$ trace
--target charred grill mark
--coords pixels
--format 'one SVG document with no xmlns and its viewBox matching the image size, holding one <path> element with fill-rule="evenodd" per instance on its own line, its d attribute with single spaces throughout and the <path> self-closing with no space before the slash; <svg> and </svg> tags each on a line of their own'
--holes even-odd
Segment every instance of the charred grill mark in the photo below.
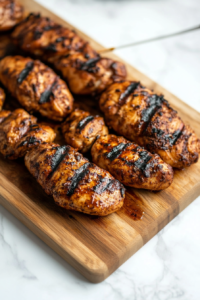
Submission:
<svg viewBox="0 0 200 300">
<path fill-rule="evenodd" d="M 165 132 L 163 130 L 153 127 L 152 130 L 153 133 L 156 133 L 157 137 L 157 138 L 162 139 L 164 140 L 162 141 L 169 142 L 170 146 L 173 146 L 176 142 L 181 136 L 183 131 L 183 129 L 181 130 L 177 130 L 172 134 L 165 134 Z"/>
<path fill-rule="evenodd" d="M 25 80 L 28 75 L 32 70 L 34 65 L 34 63 L 32 60 L 30 63 L 29 61 L 26 65 L 25 69 L 22 70 L 17 79 L 17 83 L 20 84 L 24 81 L 22 80 Z"/>
<path fill-rule="evenodd" d="M 121 196 L 124 197 L 125 192 L 125 188 L 123 186 L 119 181 L 114 179 L 104 178 L 100 175 L 99 178 L 100 183 L 93 188 L 93 189 L 96 193 L 100 195 L 104 192 L 106 191 L 110 191 L 112 192 L 118 190 L 116 189 L 120 189 Z"/>
<path fill-rule="evenodd" d="M 133 93 L 140 83 L 138 82 L 134 82 L 130 84 L 126 89 L 120 96 L 119 98 L 119 102 L 121 105 L 124 104 L 125 100 L 132 94 L 130 93 Z"/>
<path fill-rule="evenodd" d="M 107 190 L 110 185 L 111 184 L 112 184 L 114 180 L 112 180 L 108 178 L 103 178 L 102 176 L 98 176 L 100 177 L 99 182 L 100 180 L 100 183 L 94 187 L 94 191 L 98 194 L 100 195 L 105 191 Z"/>
<path fill-rule="evenodd" d="M 180 137 L 182 134 L 182 130 L 178 130 L 176 131 L 171 135 L 167 135 L 166 134 L 165 139 L 169 141 L 170 145 L 173 146 Z"/>
<path fill-rule="evenodd" d="M 145 109 L 142 112 L 142 121 L 143 121 L 148 124 L 153 116 L 162 105 L 165 101 L 163 96 L 159 96 L 155 94 L 155 95 L 150 96 L 149 101 L 149 106 Z"/>
<path fill-rule="evenodd" d="M 68 153 L 70 148 L 69 146 L 58 146 L 60 147 L 56 147 L 56 151 L 53 156 L 52 159 L 51 164 L 51 168 L 52 170 L 48 176 L 48 178 L 49 180 L 58 168 L 60 164 Z"/>
<path fill-rule="evenodd" d="M 82 63 L 80 67 L 81 70 L 89 72 L 94 72 L 94 68 L 96 67 L 96 63 L 100 60 L 100 57 L 96 57 L 98 58 L 93 58 L 88 60 L 88 61 Z"/>
<path fill-rule="evenodd" d="M 39 143 L 40 145 L 41 141 L 42 140 L 38 140 L 38 139 L 34 137 L 30 137 L 30 138 L 26 140 L 19 144 L 18 148 L 22 147 L 23 146 L 28 145 L 26 146 L 37 144 L 35 143 Z"/>
<path fill-rule="evenodd" d="M 55 44 L 52 43 L 50 44 L 49 45 L 45 47 L 45 50 L 53 52 L 57 52 L 57 48 Z"/>
<path fill-rule="evenodd" d="M 112 152 L 106 153 L 106 157 L 109 158 L 110 161 L 112 161 L 117 158 L 119 157 L 119 154 L 120 156 L 122 152 L 130 145 L 131 145 L 131 143 L 123 144 L 125 143 L 120 143 L 120 144 L 114 147 L 111 151 Z"/>
<path fill-rule="evenodd" d="M 143 174 L 147 177 L 151 176 L 150 175 L 148 171 L 148 170 L 150 167 L 152 165 L 147 163 L 151 160 L 152 156 L 151 157 L 147 151 L 142 151 L 140 152 L 139 153 L 140 158 L 138 160 L 134 162 L 134 166 L 136 167 L 143 172 Z"/>
<path fill-rule="evenodd" d="M 157 135 L 158 138 L 162 137 L 164 135 L 164 131 L 158 128 L 154 127 L 153 126 L 152 131 L 153 133 Z"/>
<path fill-rule="evenodd" d="M 43 32 L 36 30 L 35 29 L 33 36 L 34 41 L 35 40 L 40 39 L 43 33 Z"/>
<path fill-rule="evenodd" d="M 78 129 L 80 133 L 83 129 L 84 129 L 86 125 L 94 119 L 94 116 L 88 116 L 86 117 L 79 122 L 77 126 L 77 131 Z"/>
<path fill-rule="evenodd" d="M 48 89 L 42 93 L 39 101 L 39 104 L 42 104 L 50 101 L 50 96 L 52 95 L 52 91 L 57 82 L 57 80 L 55 80 L 49 89 Z"/>
<path fill-rule="evenodd" d="M 77 187 L 82 179 L 89 173 L 89 171 L 88 167 L 93 164 L 90 163 L 86 163 L 79 168 L 80 169 L 75 170 L 74 176 L 72 177 L 71 182 L 71 186 L 70 184 L 69 189 L 67 193 L 67 196 L 71 196 L 74 192 Z"/>
</svg>

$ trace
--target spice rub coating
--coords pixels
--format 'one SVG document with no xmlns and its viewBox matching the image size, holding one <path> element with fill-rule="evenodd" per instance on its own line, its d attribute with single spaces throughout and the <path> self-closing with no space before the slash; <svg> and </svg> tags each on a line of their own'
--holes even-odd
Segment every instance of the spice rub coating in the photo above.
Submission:
<svg viewBox="0 0 200 300">
<path fill-rule="evenodd" d="M 90 54 L 90 56 L 96 56 L 97 54 L 91 47 L 87 42 L 77 35 L 75 31 L 68 28 L 63 27 L 47 17 L 43 17 L 38 13 L 31 13 L 28 17 L 22 21 L 15 29 L 12 34 L 13 41 L 24 50 L 35 55 L 36 56 L 41 57 L 46 61 L 53 63 L 61 57 L 71 54 L 77 51 Z"/>
<path fill-rule="evenodd" d="M 48 195 L 52 195 L 56 204 L 66 209 L 77 211 L 92 215 L 104 216 L 116 211 L 122 207 L 125 195 L 125 191 L 123 185 L 118 180 L 114 179 L 111 174 L 91 163 L 79 153 L 69 146 L 62 146 L 50 143 L 51 144 L 41 144 L 35 149 L 27 153 L 25 157 L 25 164 L 28 169 Z"/>
<path fill-rule="evenodd" d="M 103 118 L 97 115 L 95 116 L 90 115 L 90 113 L 79 109 L 77 109 L 71 113 L 66 119 L 62 125 L 62 132 L 64 136 L 66 143 L 77 149 L 77 151 L 84 153 L 90 150 L 93 144 L 98 137 L 102 135 L 107 135 L 108 133 L 108 129 L 105 125 Z"/>
<path fill-rule="evenodd" d="M 124 81 L 122 82 L 112 84 L 102 95 L 100 101 L 100 108 L 104 113 L 107 124 L 113 128 L 117 133 L 124 136 L 130 140 L 135 142 L 144 147 L 151 152 L 159 154 L 164 161 L 173 167 L 181 169 L 190 165 L 198 161 L 200 145 L 199 140 L 193 130 L 181 120 L 177 113 L 169 104 L 162 95 L 157 95 L 150 90 L 140 85 L 139 82 Z"/>
<path fill-rule="evenodd" d="M 21 4 L 19 4 L 19 2 L 15 0 L 0 0 L 0 31 L 6 31 L 12 28 L 22 20 L 23 16 L 23 8 Z"/>
<path fill-rule="evenodd" d="M 92 157 L 93 162 L 102 168 L 107 170 L 118 180 L 125 185 L 133 187 L 138 188 L 153 190 L 160 190 L 165 189 L 170 186 L 173 180 L 173 170 L 171 166 L 167 164 L 156 154 L 152 154 L 136 144 L 129 141 L 124 138 L 113 135 L 109 135 L 105 136 L 101 136 L 94 144 L 91 151 Z"/>
<path fill-rule="evenodd" d="M 3 84 L 20 103 L 28 111 L 37 111 L 43 116 L 56 121 L 61 121 L 71 112 L 73 105 L 73 98 L 65 82 L 58 77 L 49 67 L 37 60 L 33 60 L 30 58 L 25 58 L 21 56 L 7 56 L 0 61 L 0 79 Z"/>
<path fill-rule="evenodd" d="M 58 60 L 54 63 L 55 68 L 59 70 L 67 81 L 69 85 L 71 91 L 76 94 L 96 94 L 102 92 L 107 87 L 114 82 L 120 80 L 124 79 L 126 76 L 126 69 L 123 63 L 107 58 L 99 57 L 101 56 L 93 57 L 78 52 L 76 53 L 62 58 Z"/>
<path fill-rule="evenodd" d="M 7 158 L 12 159 L 16 159 L 25 155 L 27 151 L 34 148 L 41 143 L 46 142 L 52 142 L 55 137 L 55 133 L 51 127 L 43 125 L 36 124 L 37 119 L 34 117 L 28 114 L 25 110 L 21 109 L 17 109 L 12 112 L 8 111 L 0 111 L 0 152 Z"/>
</svg>

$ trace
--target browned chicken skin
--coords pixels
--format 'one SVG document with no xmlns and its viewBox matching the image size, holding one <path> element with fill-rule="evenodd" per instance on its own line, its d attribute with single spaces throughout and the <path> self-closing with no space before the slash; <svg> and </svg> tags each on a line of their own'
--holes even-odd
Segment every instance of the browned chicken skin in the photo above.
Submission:
<svg viewBox="0 0 200 300">
<path fill-rule="evenodd" d="M 122 137 L 118 137 L 114 135 L 109 135 L 105 136 L 101 136 L 94 144 L 91 150 L 92 158 L 93 162 L 102 168 L 107 170 L 117 179 L 122 183 L 128 186 L 145 189 L 154 190 L 159 190 L 166 189 L 172 183 L 173 179 L 173 171 L 172 167 L 167 164 L 156 154 L 152 154 L 147 151 L 143 148 L 129 141 Z"/>
<path fill-rule="evenodd" d="M 14 42 L 19 45 L 22 49 L 40 57 L 44 60 L 54 64 L 54 67 L 62 73 L 63 77 L 68 83 L 72 92 L 76 94 L 85 94 L 100 93 L 109 85 L 117 80 L 124 79 L 126 76 L 126 70 L 124 64 L 112 60 L 107 58 L 101 58 L 96 51 L 92 49 L 88 42 L 79 37 L 74 31 L 63 27 L 57 24 L 48 18 L 42 17 L 38 14 L 31 14 L 20 24 L 16 27 L 12 35 Z"/>
<path fill-rule="evenodd" d="M 80 53 L 76 53 L 60 59 L 54 63 L 55 68 L 61 71 L 63 76 L 67 81 L 69 85 L 71 91 L 76 94 L 86 94 L 99 93 L 103 91 L 107 87 L 114 82 L 126 78 L 126 70 L 124 64 L 121 63 L 108 58 L 103 58 L 99 56 L 94 58 L 87 58 L 84 54 Z"/>
<path fill-rule="evenodd" d="M 79 151 L 83 153 L 89 151 L 95 141 L 99 136 L 108 134 L 108 129 L 105 125 L 103 118 L 99 116 L 93 116 L 89 114 L 91 113 L 78 109 L 74 110 L 62 125 L 62 130 L 66 143 L 77 149 Z"/>
<path fill-rule="evenodd" d="M 0 31 L 5 31 L 10 29 L 13 27 L 22 20 L 23 16 L 23 8 L 19 3 L 18 1 L 14 0 L 0 0 Z"/>
<path fill-rule="evenodd" d="M 95 165 L 91 163 L 79 153 L 69 146 L 61 146 L 57 144 L 41 144 L 35 149 L 27 153 L 25 157 L 25 164 L 30 172 L 44 189 L 47 194 L 53 196 L 55 203 L 64 208 L 81 212 L 92 215 L 104 216 L 116 211 L 122 207 L 125 194 L 124 187 L 106 171 L 101 169 Z"/>
<path fill-rule="evenodd" d="M 55 132 L 49 126 L 41 125 L 36 124 L 37 119 L 34 117 L 28 114 L 25 110 L 21 109 L 17 109 L 13 112 L 5 111 L 0 111 L 0 152 L 7 158 L 12 159 L 16 159 L 25 155 L 27 151 L 35 147 L 39 144 L 43 142 L 52 142 L 55 137 Z"/>
<path fill-rule="evenodd" d="M 118 133 L 146 148 L 153 153 L 158 153 L 165 162 L 176 168 L 184 168 L 198 161 L 199 141 L 195 133 L 190 127 L 185 125 L 178 115 L 176 111 L 172 109 L 167 101 L 161 96 L 156 95 L 150 90 L 141 86 L 138 82 L 125 81 L 113 84 L 102 94 L 100 101 L 100 109 L 104 112 L 107 123 L 110 126 Z"/>
<path fill-rule="evenodd" d="M 35 55 L 43 58 L 43 60 L 47 61 L 52 63 L 59 58 L 73 53 L 78 51 L 90 54 L 90 56 L 96 56 L 97 54 L 90 46 L 87 42 L 77 35 L 75 31 L 65 28 L 51 20 L 47 17 L 41 17 L 40 14 L 35 13 L 31 13 L 27 18 L 16 27 L 12 34 L 12 37 L 15 43 L 21 47 L 22 49 Z"/>
<path fill-rule="evenodd" d="M 5 94 L 3 89 L 1 87 L 0 90 L 0 110 L 1 112 L 5 99 Z"/>
<path fill-rule="evenodd" d="M 11 92 L 13 96 L 17 98 L 21 105 L 29 111 L 39 111 L 41 115 L 57 121 L 61 121 L 71 112 L 73 105 L 73 98 L 65 82 L 58 77 L 51 69 L 39 61 L 19 56 L 7 56 L 0 61 L 0 79 L 6 88 Z"/>
</svg>

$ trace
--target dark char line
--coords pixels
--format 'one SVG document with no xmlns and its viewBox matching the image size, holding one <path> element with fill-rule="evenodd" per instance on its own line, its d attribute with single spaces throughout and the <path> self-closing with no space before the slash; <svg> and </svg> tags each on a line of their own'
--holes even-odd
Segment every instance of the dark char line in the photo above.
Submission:
<svg viewBox="0 0 200 300">
<path fill-rule="evenodd" d="M 88 167 L 92 164 L 90 163 L 86 163 L 79 168 L 80 169 L 75 170 L 75 173 L 71 181 L 71 184 L 67 193 L 67 196 L 71 196 L 73 194 L 79 183 L 89 172 Z"/>
<path fill-rule="evenodd" d="M 58 168 L 60 164 L 68 153 L 69 149 L 69 146 L 58 146 L 60 147 L 56 147 L 56 151 L 53 156 L 51 162 L 51 167 L 52 171 L 51 172 L 48 176 L 48 178 L 49 180 Z"/>
<path fill-rule="evenodd" d="M 108 157 L 110 161 L 113 161 L 114 159 L 118 158 L 121 153 L 130 145 L 131 145 L 131 143 L 123 144 L 125 143 L 120 143 L 120 144 L 114 147 L 111 152 L 110 152 L 106 154 L 107 159 Z"/>
<path fill-rule="evenodd" d="M 96 63 L 100 60 L 100 57 L 96 57 L 96 58 L 89 59 L 89 60 L 83 63 L 82 64 L 80 68 L 82 70 L 86 71 L 90 71 L 91 68 L 95 67 Z"/>
<path fill-rule="evenodd" d="M 80 132 L 84 129 L 87 124 L 94 119 L 94 116 L 88 116 L 83 119 L 78 123 L 77 128 Z"/>
<path fill-rule="evenodd" d="M 17 83 L 20 84 L 21 84 L 32 70 L 34 65 L 34 63 L 32 60 L 30 63 L 29 61 L 26 65 L 25 69 L 22 70 L 17 79 Z"/>
<path fill-rule="evenodd" d="M 140 158 L 136 161 L 134 163 L 135 166 L 140 170 L 144 172 L 147 168 L 148 165 L 147 164 L 152 157 L 152 156 L 149 155 L 147 151 L 143 151 L 139 152 L 139 154 Z"/>
<path fill-rule="evenodd" d="M 149 102 L 149 107 L 147 108 L 142 111 L 142 121 L 146 122 L 144 123 L 149 123 L 151 119 L 158 109 L 161 108 L 162 105 L 164 101 L 165 101 L 163 96 L 159 96 L 155 94 L 151 96 L 150 95 Z"/>
<path fill-rule="evenodd" d="M 129 95 L 130 97 L 131 93 L 133 93 L 140 83 L 138 82 L 132 82 L 120 96 L 119 101 L 120 104 L 123 104 L 128 97 Z"/>
<path fill-rule="evenodd" d="M 57 81 L 55 80 L 49 89 L 48 89 L 42 93 L 39 101 L 39 104 L 42 104 L 50 101 L 50 97 L 52 93 L 52 91 Z"/>
<path fill-rule="evenodd" d="M 100 178 L 100 183 L 94 187 L 94 191 L 98 194 L 100 195 L 109 188 L 109 186 L 115 181 L 108 178 Z"/>
<path fill-rule="evenodd" d="M 182 134 L 182 130 L 179 130 L 175 131 L 172 135 L 172 136 L 167 135 L 166 134 L 165 139 L 169 141 L 170 145 L 173 146 L 180 137 Z"/>
<path fill-rule="evenodd" d="M 166 134 L 165 136 L 165 132 L 162 130 L 154 127 L 152 130 L 153 133 L 156 133 L 158 138 L 162 138 L 166 141 L 169 142 L 169 143 L 172 147 L 180 137 L 182 134 L 182 130 L 178 130 L 176 131 L 172 134 Z"/>
</svg>

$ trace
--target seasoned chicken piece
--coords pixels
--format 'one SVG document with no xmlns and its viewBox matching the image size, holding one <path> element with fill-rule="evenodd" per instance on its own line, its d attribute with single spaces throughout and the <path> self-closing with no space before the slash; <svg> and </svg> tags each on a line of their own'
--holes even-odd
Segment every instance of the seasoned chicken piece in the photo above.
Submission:
<svg viewBox="0 0 200 300">
<path fill-rule="evenodd" d="M 105 125 L 103 118 L 97 115 L 95 116 L 90 115 L 90 113 L 79 109 L 74 110 L 62 125 L 62 130 L 66 143 L 77 149 L 79 151 L 83 153 L 89 151 L 95 141 L 99 136 L 108 134 L 108 129 Z"/>
<path fill-rule="evenodd" d="M 151 152 L 154 152 L 160 155 L 162 159 L 173 167 L 180 169 L 189 166 L 193 163 L 197 162 L 199 154 L 200 145 L 199 140 L 194 132 L 190 127 L 185 125 L 177 113 L 169 104 L 162 95 L 156 95 L 150 90 L 141 86 L 138 82 L 125 81 L 112 84 L 102 95 L 100 101 L 100 108 L 104 113 L 107 124 L 113 128 L 118 133 L 146 148 Z"/>
<path fill-rule="evenodd" d="M 25 157 L 25 164 L 30 172 L 44 189 L 47 194 L 53 196 L 56 204 L 66 209 L 78 211 L 92 215 L 104 216 L 116 211 L 122 207 L 125 194 L 125 190 L 123 186 L 106 171 L 101 169 L 92 163 L 91 163 L 79 153 L 69 146 L 60 146 L 59 144 L 42 144 L 32 151 L 28 152 Z"/>
<path fill-rule="evenodd" d="M 0 110 L 1 112 L 5 99 L 5 94 L 3 89 L 1 87 L 0 90 Z"/>
<path fill-rule="evenodd" d="M 22 20 L 23 16 L 23 8 L 19 3 L 18 1 L 14 0 L 0 0 L 0 31 L 5 31 L 10 29 L 13 27 Z"/>
<path fill-rule="evenodd" d="M 43 60 L 53 63 L 57 59 L 62 56 L 65 56 L 74 52 L 79 51 L 90 54 L 90 56 L 96 56 L 97 54 L 91 47 L 87 42 L 77 35 L 75 31 L 65 28 L 51 20 L 47 17 L 41 17 L 40 14 L 35 13 L 31 13 L 27 18 L 16 27 L 12 34 L 12 37 L 15 43 L 21 47 L 24 50 L 35 55 L 43 58 Z"/>
<path fill-rule="evenodd" d="M 13 96 L 17 98 L 21 105 L 29 111 L 38 111 L 42 115 L 56 121 L 61 121 L 71 112 L 73 104 L 73 98 L 65 82 L 58 77 L 51 69 L 39 61 L 19 56 L 8 56 L 0 61 L 0 79 L 6 88 L 11 92 Z"/>
<path fill-rule="evenodd" d="M 130 186 L 135 188 L 139 188 L 153 190 L 160 190 L 165 189 L 170 186 L 173 180 L 173 170 L 171 166 L 167 164 L 156 154 L 152 154 L 147 151 L 143 148 L 129 141 L 122 137 L 118 137 L 114 135 L 108 135 L 106 136 L 101 136 L 93 145 L 91 150 L 92 158 L 93 162 L 102 168 L 107 170 L 118 180 L 125 185 Z"/>
<path fill-rule="evenodd" d="M 37 119 L 34 117 L 28 114 L 25 110 L 21 109 L 17 109 L 13 112 L 5 111 L 0 111 L 0 118 L 1 122 L 0 127 L 0 152 L 7 158 L 12 159 L 16 159 L 25 155 L 27 151 L 35 147 L 39 144 L 43 142 L 51 142 L 54 140 L 55 136 L 53 129 L 48 126 L 36 124 Z"/>
<path fill-rule="evenodd" d="M 86 94 L 99 93 L 103 91 L 107 87 L 114 82 L 118 80 L 124 79 L 126 76 L 126 69 L 123 63 L 115 61 L 111 59 L 107 58 L 101 58 L 100 56 L 93 58 L 89 58 L 85 55 L 81 53 L 76 53 L 65 57 L 61 58 L 54 63 L 55 68 L 61 71 L 62 75 L 67 81 L 69 85 L 71 91 L 76 94 Z"/>
<path fill-rule="evenodd" d="M 17 26 L 12 34 L 12 37 L 15 44 L 19 45 L 22 49 L 42 58 L 44 60 L 54 64 L 54 67 L 61 72 L 64 78 L 68 81 L 71 91 L 77 94 L 85 94 L 98 93 L 104 90 L 109 85 L 115 81 L 126 77 L 126 70 L 124 64 L 112 60 L 107 58 L 101 58 L 98 54 L 86 41 L 81 38 L 72 30 L 63 27 L 48 18 L 42 17 L 38 14 L 30 14 L 26 19 Z"/>
</svg>

